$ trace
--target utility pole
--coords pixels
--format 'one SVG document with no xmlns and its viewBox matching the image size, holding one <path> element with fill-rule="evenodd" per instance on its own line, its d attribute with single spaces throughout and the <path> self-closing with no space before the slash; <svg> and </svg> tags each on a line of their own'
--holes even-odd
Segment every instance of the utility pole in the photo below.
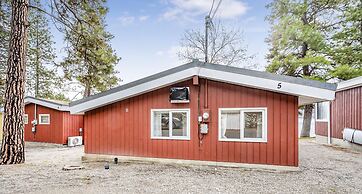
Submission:
<svg viewBox="0 0 362 194">
<path fill-rule="evenodd" d="M 209 30 L 211 20 L 210 15 L 207 15 L 205 18 L 205 63 L 208 63 L 208 28 Z"/>
</svg>

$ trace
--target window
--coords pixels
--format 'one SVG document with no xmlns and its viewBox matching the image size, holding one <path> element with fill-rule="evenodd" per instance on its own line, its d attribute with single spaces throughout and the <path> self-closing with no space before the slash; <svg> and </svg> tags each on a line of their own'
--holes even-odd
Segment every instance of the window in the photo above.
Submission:
<svg viewBox="0 0 362 194">
<path fill-rule="evenodd" d="M 28 114 L 24 114 L 24 124 L 28 124 Z"/>
<path fill-rule="evenodd" d="M 190 113 L 189 109 L 155 109 L 151 111 L 151 138 L 158 139 L 173 139 L 190 140 Z"/>
<path fill-rule="evenodd" d="M 48 114 L 39 114 L 39 124 L 50 124 L 50 115 Z"/>
<path fill-rule="evenodd" d="M 224 108 L 219 110 L 219 141 L 229 141 L 262 142 L 267 142 L 267 108 Z"/>
<path fill-rule="evenodd" d="M 329 102 L 319 102 L 321 103 L 317 103 L 316 110 L 316 120 L 319 121 L 328 121 L 329 107 Z"/>
</svg>

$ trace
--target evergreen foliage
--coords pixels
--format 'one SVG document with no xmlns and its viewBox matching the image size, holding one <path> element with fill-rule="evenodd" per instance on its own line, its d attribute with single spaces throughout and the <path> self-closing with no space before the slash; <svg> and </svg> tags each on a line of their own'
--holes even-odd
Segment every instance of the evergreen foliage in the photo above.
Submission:
<svg viewBox="0 0 362 194">
<path fill-rule="evenodd" d="M 120 59 L 115 53 L 109 42 L 114 36 L 105 30 L 105 16 L 108 11 L 104 0 L 97 0 L 90 2 L 83 2 L 79 4 L 77 12 L 79 13 L 79 17 L 83 19 L 86 22 L 78 22 L 74 23 L 71 29 L 65 32 L 65 40 L 67 43 L 67 56 L 61 64 L 64 70 L 66 78 L 79 81 L 84 88 L 84 98 L 92 94 L 110 89 L 118 84 L 119 78 L 116 76 L 117 72 L 114 67 Z"/>
<path fill-rule="evenodd" d="M 28 21 L 29 19 L 28 38 L 27 56 L 26 71 L 26 94 L 29 96 L 33 96 L 41 98 L 56 99 L 60 100 L 65 99 L 59 94 L 62 84 L 62 80 L 57 74 L 57 70 L 54 61 L 56 57 L 55 53 L 53 37 L 50 31 L 49 22 L 44 13 L 39 10 L 43 9 L 40 0 L 31 0 L 31 5 L 36 7 L 40 9 L 29 9 L 29 14 Z"/>
<path fill-rule="evenodd" d="M 2 107 L 4 103 L 4 94 L 5 86 L 6 72 L 6 68 L 8 56 L 9 43 L 10 33 L 10 26 L 11 10 L 10 3 L 7 1 L 0 0 L 0 52 L 0 107 Z"/>
</svg>

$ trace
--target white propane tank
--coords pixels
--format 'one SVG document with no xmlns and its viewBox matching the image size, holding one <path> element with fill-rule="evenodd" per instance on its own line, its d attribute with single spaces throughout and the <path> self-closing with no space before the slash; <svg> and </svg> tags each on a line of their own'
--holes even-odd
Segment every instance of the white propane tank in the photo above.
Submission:
<svg viewBox="0 0 362 194">
<path fill-rule="evenodd" d="M 349 142 L 358 144 L 362 145 L 362 130 L 360 130 L 349 128 L 344 128 L 343 133 L 343 140 L 349 141 Z"/>
</svg>

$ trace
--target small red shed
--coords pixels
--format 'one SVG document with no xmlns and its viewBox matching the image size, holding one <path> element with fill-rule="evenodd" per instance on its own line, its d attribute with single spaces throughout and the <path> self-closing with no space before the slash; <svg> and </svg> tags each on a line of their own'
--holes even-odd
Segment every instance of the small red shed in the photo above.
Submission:
<svg viewBox="0 0 362 194">
<path fill-rule="evenodd" d="M 334 144 L 348 146 L 353 145 L 347 142 L 356 141 L 360 140 L 362 144 L 362 76 L 356 78 L 338 83 L 335 100 L 328 102 L 322 102 L 316 104 L 316 120 L 315 124 L 316 132 L 316 138 L 317 142 Z M 350 133 L 350 130 L 352 130 L 351 139 L 346 133 Z M 345 138 L 343 137 L 345 131 Z M 344 139 L 347 141 L 342 141 Z"/>
<path fill-rule="evenodd" d="M 84 113 L 85 141 L 85 151 L 87 155 L 97 154 L 129 156 L 135 157 L 162 158 L 224 162 L 263 164 L 298 166 L 298 105 L 334 99 L 335 85 L 326 83 L 226 66 L 213 64 L 207 64 L 197 61 L 190 63 L 138 80 L 96 95 L 70 103 L 70 109 L 72 113 Z"/>
<path fill-rule="evenodd" d="M 26 141 L 41 142 L 61 144 L 67 144 L 68 138 L 70 136 L 80 136 L 80 129 L 83 130 L 83 115 L 71 115 L 69 111 L 69 103 L 66 103 L 58 101 L 49 100 L 30 97 L 25 97 L 25 114 L 24 118 L 25 126 L 24 136 Z M 37 124 L 34 126 L 35 119 Z"/>
</svg>

